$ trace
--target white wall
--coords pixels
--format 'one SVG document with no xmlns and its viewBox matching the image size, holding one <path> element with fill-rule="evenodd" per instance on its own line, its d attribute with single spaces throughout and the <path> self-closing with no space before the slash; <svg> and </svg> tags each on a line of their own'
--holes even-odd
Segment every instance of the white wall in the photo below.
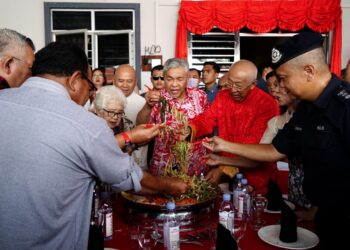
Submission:
<svg viewBox="0 0 350 250">
<path fill-rule="evenodd" d="M 141 54 L 143 55 L 145 46 L 160 45 L 163 57 L 163 62 L 167 59 L 174 56 L 175 52 L 175 45 L 177 18 L 179 4 L 180 0 L 86 0 L 83 2 L 110 3 L 140 3 L 141 7 Z M 32 38 L 38 50 L 45 45 L 44 38 L 44 8 L 43 6 L 44 0 L 0 0 L 0 28 L 8 28 L 16 30 Z M 343 37 L 342 60 L 342 65 L 344 68 L 350 57 L 350 0 L 342 0 L 341 2 L 343 9 Z M 141 82 L 148 83 L 150 74 L 149 72 L 143 72 Z M 78 0 L 49 0 L 45 2 L 82 2 Z"/>
<path fill-rule="evenodd" d="M 342 68 L 345 68 L 347 63 L 350 59 L 350 0 L 343 0 L 341 1 L 342 11 Z"/>
</svg>

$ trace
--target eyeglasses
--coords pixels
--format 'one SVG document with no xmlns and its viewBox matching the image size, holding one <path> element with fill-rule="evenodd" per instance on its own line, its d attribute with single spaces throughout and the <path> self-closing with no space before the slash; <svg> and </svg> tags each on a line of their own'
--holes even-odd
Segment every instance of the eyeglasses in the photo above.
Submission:
<svg viewBox="0 0 350 250">
<path fill-rule="evenodd" d="M 226 89 L 228 88 L 230 89 L 234 89 L 240 92 L 241 92 L 249 88 L 253 83 L 249 84 L 246 86 L 244 86 L 246 87 L 237 85 L 234 83 L 227 83 L 222 87 Z"/>
<path fill-rule="evenodd" d="M 158 76 L 152 76 L 152 79 L 156 81 L 159 80 L 159 79 L 164 80 L 164 77 Z"/>
<path fill-rule="evenodd" d="M 107 114 L 108 117 L 112 118 L 116 117 L 117 118 L 122 118 L 124 116 L 124 112 L 116 112 L 109 110 L 103 108 L 103 109 Z"/>
<path fill-rule="evenodd" d="M 89 90 L 90 92 L 97 91 L 97 89 L 94 84 L 87 76 L 87 75 L 81 72 L 82 76 L 82 78 L 86 80 L 87 81 L 89 86 Z"/>
</svg>

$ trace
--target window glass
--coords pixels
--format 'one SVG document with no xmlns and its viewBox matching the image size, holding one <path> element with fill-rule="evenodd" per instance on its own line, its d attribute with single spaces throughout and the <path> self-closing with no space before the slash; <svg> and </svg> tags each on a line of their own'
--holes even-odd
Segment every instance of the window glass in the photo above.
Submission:
<svg viewBox="0 0 350 250">
<path fill-rule="evenodd" d="M 115 34 L 113 35 L 104 35 L 98 36 L 98 54 L 99 56 L 98 61 L 98 65 L 104 67 L 109 67 L 118 65 L 123 64 L 129 64 L 129 34 Z"/>
<path fill-rule="evenodd" d="M 73 44 L 83 49 L 85 49 L 84 33 L 81 33 L 77 34 L 57 34 L 56 37 L 56 41 L 59 42 L 70 44 Z"/>
<path fill-rule="evenodd" d="M 95 13 L 95 29 L 98 30 L 120 30 L 133 29 L 133 14 L 131 11 L 121 12 L 123 11 L 117 12 L 98 11 L 96 12 Z"/>
<path fill-rule="evenodd" d="M 63 30 L 82 29 L 84 28 L 90 30 L 91 28 L 91 12 L 89 11 L 53 11 L 53 30 Z"/>
</svg>

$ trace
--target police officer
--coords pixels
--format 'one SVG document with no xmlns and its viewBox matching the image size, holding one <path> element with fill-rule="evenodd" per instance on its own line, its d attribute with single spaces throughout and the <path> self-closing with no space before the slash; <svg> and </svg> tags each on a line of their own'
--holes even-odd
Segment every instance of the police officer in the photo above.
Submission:
<svg viewBox="0 0 350 250">
<path fill-rule="evenodd" d="M 304 167 L 304 181 L 303 186 L 305 194 L 318 209 L 315 216 L 315 225 L 322 249 L 343 249 L 348 244 L 347 239 L 350 235 L 350 205 L 348 200 L 350 193 L 350 86 L 331 73 L 327 64 L 322 48 L 323 40 L 321 34 L 310 32 L 304 32 L 290 38 L 283 44 L 272 50 L 272 63 L 280 84 L 286 88 L 290 93 L 301 100 L 293 117 L 276 136 L 271 144 L 259 145 L 246 145 L 227 142 L 217 137 L 211 138 L 204 145 L 215 152 L 224 151 L 259 161 L 276 161 L 286 156 L 300 159 Z"/>
</svg>

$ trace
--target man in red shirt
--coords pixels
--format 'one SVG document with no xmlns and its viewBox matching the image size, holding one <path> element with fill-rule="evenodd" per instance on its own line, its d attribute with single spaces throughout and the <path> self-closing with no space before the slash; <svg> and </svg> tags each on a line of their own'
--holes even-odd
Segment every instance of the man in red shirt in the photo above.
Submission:
<svg viewBox="0 0 350 250">
<path fill-rule="evenodd" d="M 195 118 L 190 124 L 192 131 L 192 138 L 205 136 L 211 134 L 214 128 L 218 127 L 218 136 L 224 139 L 232 142 L 249 143 L 259 143 L 260 140 L 267 126 L 269 119 L 279 114 L 279 108 L 276 101 L 268 94 L 256 87 L 257 80 L 257 68 L 253 63 L 247 60 L 240 60 L 232 65 L 228 74 L 228 78 L 227 89 L 219 92 L 211 105 L 206 111 Z M 241 169 L 248 181 L 257 191 L 266 192 L 268 181 L 273 171 L 272 166 L 267 166 L 246 170 Z M 206 179 L 213 182 L 218 182 L 224 173 L 224 169 L 219 167 L 213 169 L 206 175 Z M 222 155 L 236 157 L 234 154 L 222 153 Z"/>
</svg>

